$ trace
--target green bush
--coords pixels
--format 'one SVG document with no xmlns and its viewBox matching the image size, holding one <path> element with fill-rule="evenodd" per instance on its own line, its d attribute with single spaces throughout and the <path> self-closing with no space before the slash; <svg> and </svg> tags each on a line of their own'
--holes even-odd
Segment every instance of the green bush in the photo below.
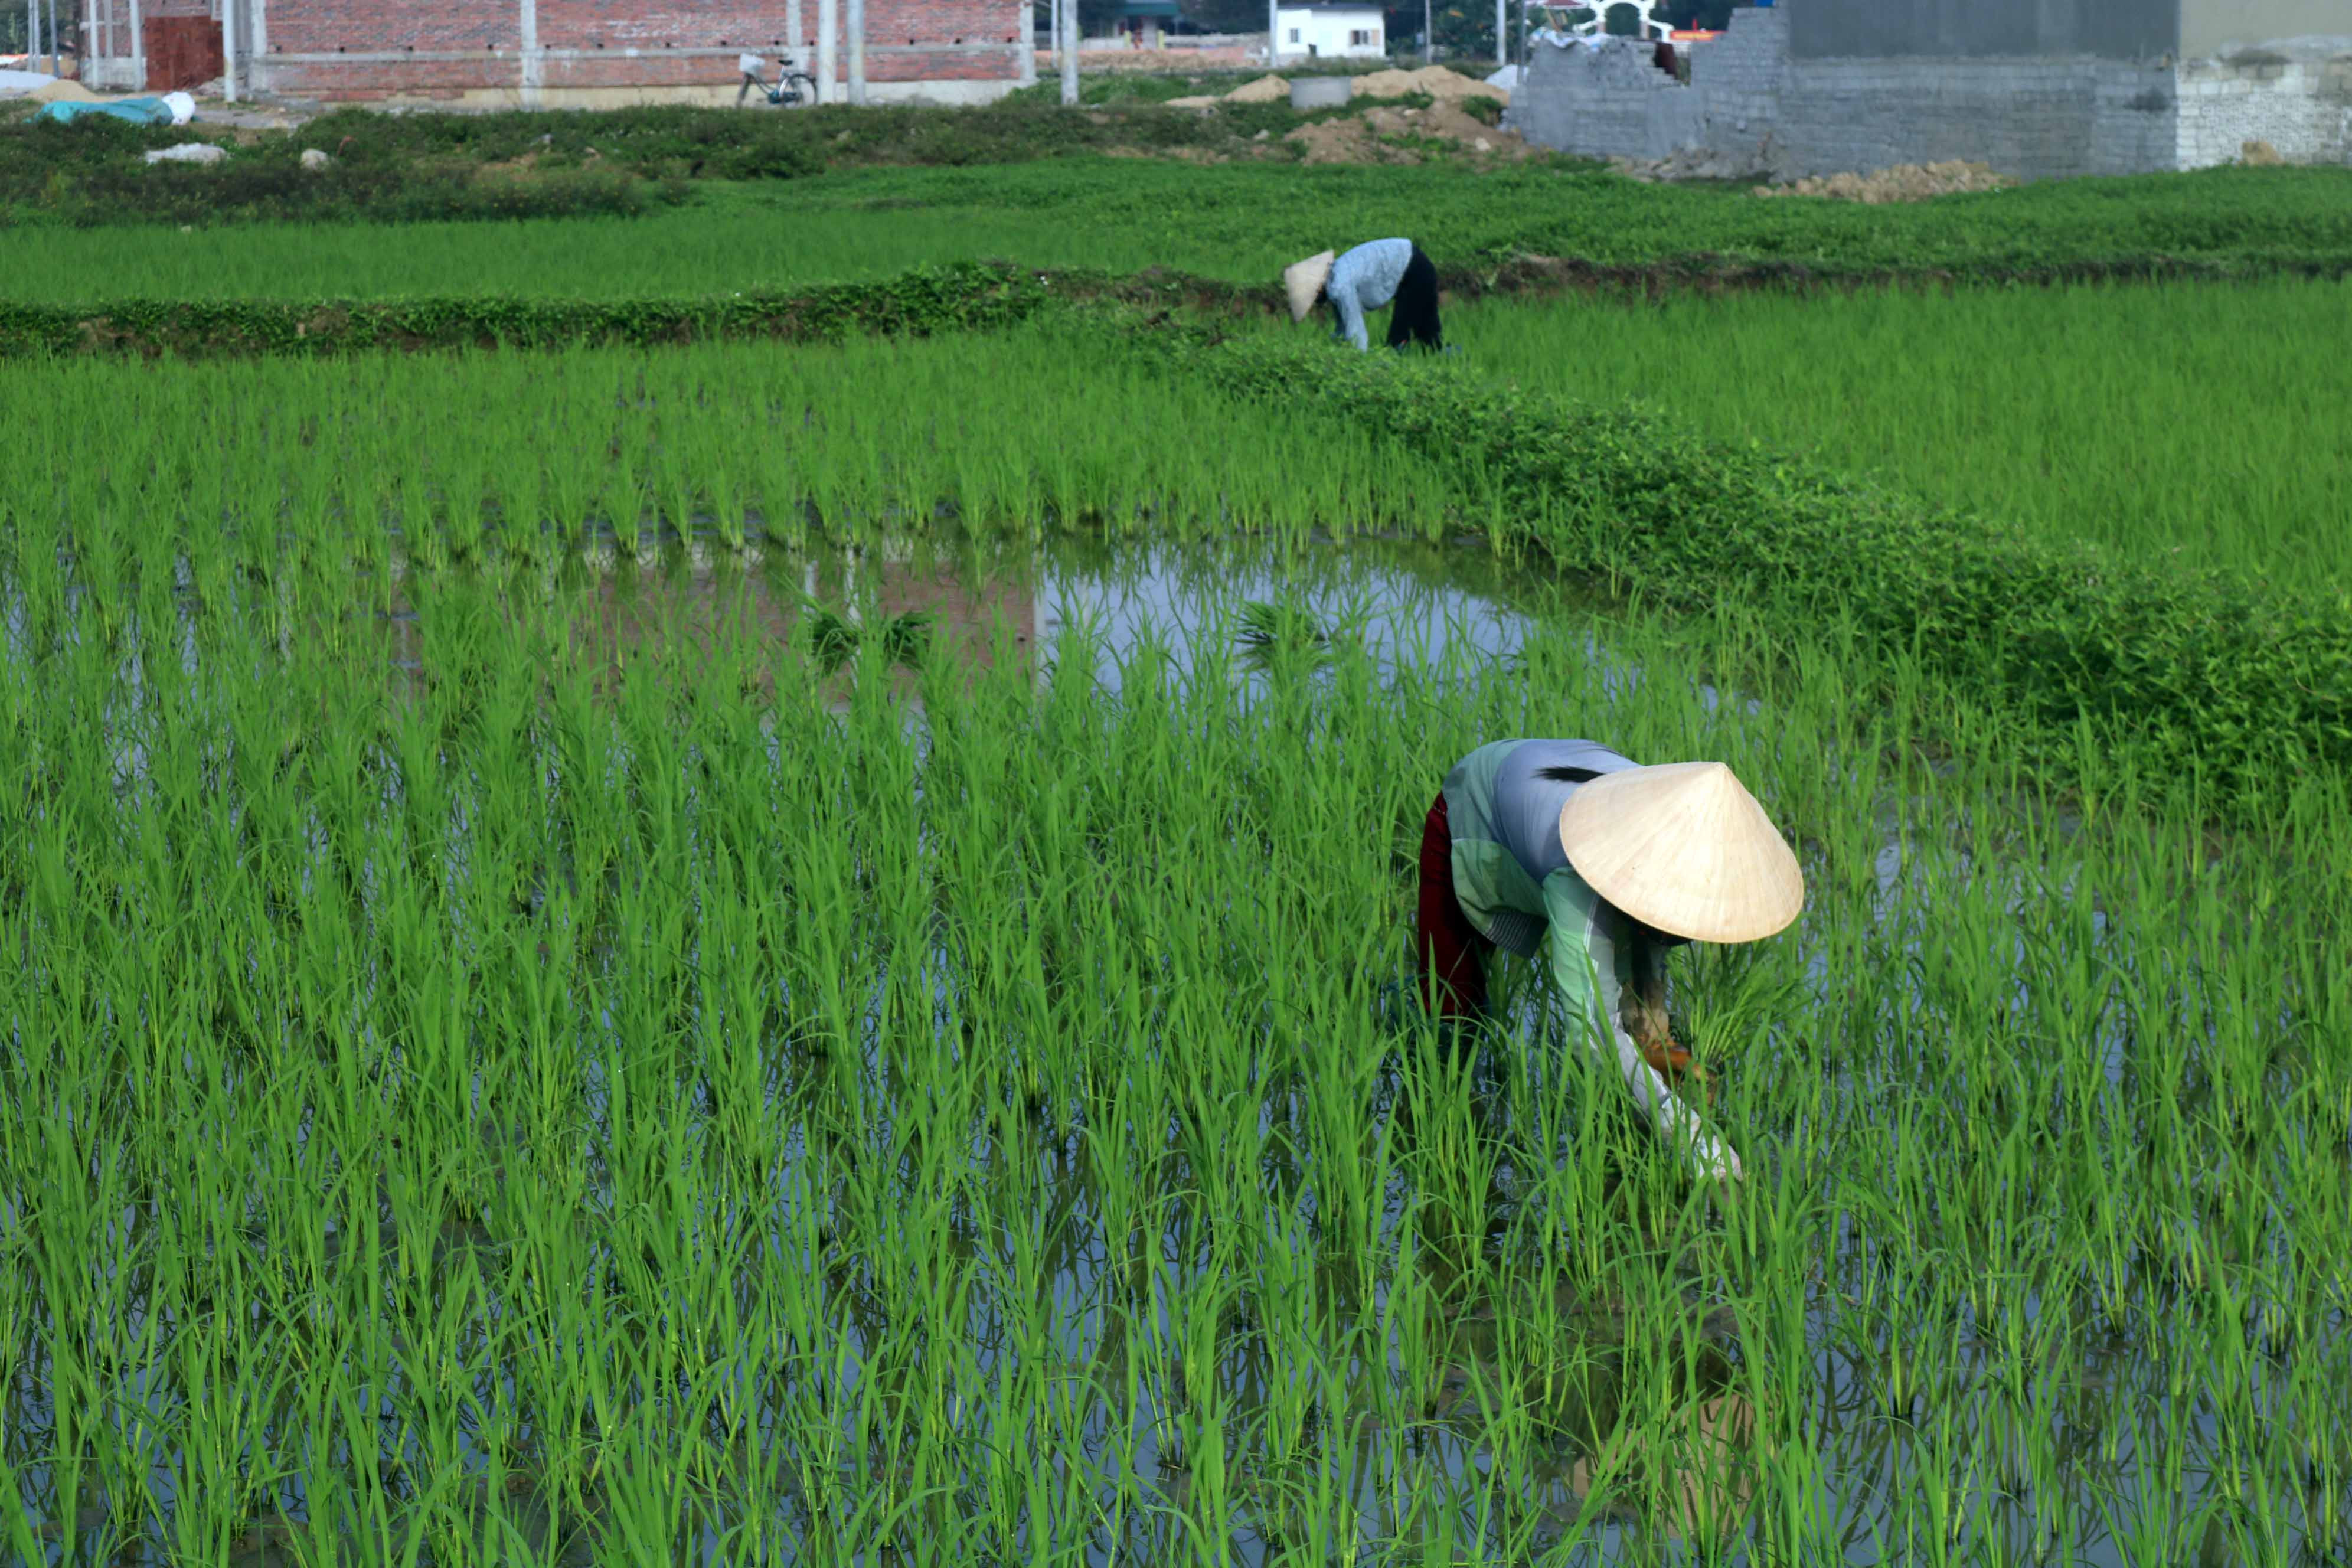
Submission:
<svg viewBox="0 0 2352 1568">
<path fill-rule="evenodd" d="M 147 164 L 142 153 L 200 138 L 184 130 L 136 125 L 95 115 L 68 124 L 42 121 L 0 128 L 0 221 L 50 223 L 77 226 L 125 224 L 205 225 L 221 222 L 362 219 L 390 222 L 538 216 L 628 216 L 684 197 L 684 186 L 620 167 L 556 169 L 520 177 L 458 158 L 406 156 L 350 137 L 273 136 L 252 146 L 229 145 L 228 156 L 216 165 Z M 335 149 L 335 162 L 320 172 L 300 168 L 299 153 L 310 145 Z"/>
</svg>

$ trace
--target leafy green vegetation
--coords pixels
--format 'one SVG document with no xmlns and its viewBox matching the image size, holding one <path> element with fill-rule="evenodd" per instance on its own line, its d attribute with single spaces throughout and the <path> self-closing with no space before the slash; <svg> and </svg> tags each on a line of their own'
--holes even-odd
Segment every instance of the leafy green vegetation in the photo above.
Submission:
<svg viewBox="0 0 2352 1568">
<path fill-rule="evenodd" d="M 1339 412 L 1453 469 L 1455 487 L 1478 486 L 1495 513 L 1494 531 L 1533 545 L 1559 565 L 1604 575 L 1651 604 L 1698 613 L 1727 599 L 1764 607 L 1780 622 L 1853 647 L 1880 681 L 1909 665 L 2007 713 L 2006 746 L 2055 779 L 2079 772 L 2094 751 L 2163 794 L 2185 793 L 2244 820 L 2263 816 L 2296 778 L 2340 774 L 2352 759 L 2352 632 L 2344 595 L 2261 587 L 2225 573 L 2197 574 L 1975 516 L 1938 512 L 1906 496 L 1750 445 L 1721 442 L 1637 407 L 1609 409 L 1500 385 L 1457 363 L 1349 354 L 1318 344 L 1262 336 L 1174 351 L 1189 367 L 1264 406 Z M 1170 353 L 1156 335 L 1143 352 Z"/>
<path fill-rule="evenodd" d="M 654 205 L 682 202 L 696 182 L 782 182 L 873 165 L 963 166 L 1057 158 L 1105 150 L 1293 159 L 1281 133 L 1348 110 L 1293 111 L 1286 102 L 1223 105 L 1213 113 L 1161 110 L 1148 97 L 1113 95 L 1113 107 L 1077 114 L 1019 100 L 982 108 L 845 107 L 790 112 L 662 106 L 554 115 L 535 111 L 389 115 L 361 109 L 336 110 L 289 131 L 237 132 L 140 127 L 111 120 L 62 125 L 0 121 L 0 225 L 150 226 L 299 220 L 405 222 L 639 215 Z M 154 169 L 141 161 L 141 152 L 197 138 L 217 142 L 228 155 L 217 167 Z M 299 168 L 302 149 L 329 151 L 336 162 L 324 172 Z"/>
<path fill-rule="evenodd" d="M 2343 353 L 2341 328 L 2352 308 L 2352 282 L 2278 281 L 2230 287 L 2151 286 L 1672 298 L 1639 307 L 1584 300 L 1476 304 L 1447 314 L 1446 328 L 1486 376 L 1601 405 L 1636 397 L 1720 441 L 1750 440 L 2056 538 L 2092 540 L 2144 564 L 2224 569 L 2293 589 L 2352 583 L 2352 356 Z"/>
<path fill-rule="evenodd" d="M 78 302 L 97 297 L 301 299 L 497 293 L 599 299 L 722 293 L 891 276 L 920 264 L 988 259 L 1126 273 L 1154 268 L 1271 288 L 1282 266 L 1328 246 L 1401 232 L 1417 237 L 1454 286 L 1474 285 L 1528 253 L 1634 269 L 1622 283 L 1666 285 L 1733 264 L 1765 267 L 1782 281 L 1937 273 L 1990 279 L 2161 268 L 2223 277 L 2281 268 L 2341 273 L 2352 261 L 2352 170 L 2259 169 L 2044 184 L 1903 206 L 1756 199 L 1736 191 L 1644 185 L 1576 164 L 1489 169 L 1220 164 L 1075 156 L 988 167 L 871 169 L 785 182 L 698 186 L 695 203 L 624 222 L 424 223 L 396 226 L 298 223 L 222 226 L 195 246 L 173 230 L 0 230 L 0 269 L 10 299 Z"/>
<path fill-rule="evenodd" d="M 325 132 L 337 160 L 324 170 L 303 170 L 299 154 L 318 142 L 299 134 L 273 134 L 246 145 L 230 135 L 135 125 L 106 117 L 90 117 L 65 125 L 38 121 L 0 125 L 0 233 L 16 226 L 181 228 L 250 223 L 452 222 L 635 216 L 686 199 L 688 187 L 675 173 L 657 180 L 613 164 L 535 171 L 529 178 L 463 159 L 376 153 Z M 213 140 L 228 153 L 215 166 L 148 165 L 141 153 L 191 140 Z"/>
<path fill-rule="evenodd" d="M 0 470 L 0 1270 L 7 1551 L 27 1563 L 273 1551 L 315 1562 L 535 1563 L 604 1558 L 1326 1563 L 1824 1562 L 1859 1543 L 1876 1559 L 2322 1560 L 2346 1544 L 2352 1089 L 2345 942 L 2352 810 L 2340 770 L 2283 780 L 2259 831 L 2221 844 L 2139 753 L 2085 747 L 2072 821 L 2004 706 L 1910 664 L 1864 680 L 1849 624 L 1742 607 L 1593 620 L 1547 600 L 1521 564 L 1528 622 L 1507 648 L 1428 653 L 1426 616 L 1335 614 L 1310 542 L 1320 524 L 1444 537 L 1477 519 L 1461 486 L 1496 437 L 1550 440 L 1548 407 L 1416 366 L 1217 349 L 1255 405 L 1062 321 L 918 342 L 215 363 L 166 378 L 101 360 L 18 363 L 0 382 L 0 421 L 50 462 Z M 1782 938 L 1675 958 L 1674 998 L 1747 1180 L 1695 1186 L 1538 1002 L 1456 1073 L 1401 996 L 1419 816 L 1458 754 L 1510 733 L 1599 734 L 1639 758 L 1728 761 L 1802 853 L 1809 907 Z M 1037 531 L 1223 541 L 1198 576 L 1232 575 L 1252 529 L 1285 595 L 1255 612 L 1211 587 L 1107 651 L 1078 615 L 1032 657 Z M 1611 420 L 1528 455 L 1571 508 L 1602 497 L 1557 461 L 1665 479 L 1650 426 Z M 1678 468 L 1773 522 L 1847 498 L 1710 451 Z M 889 631 L 950 592 L 981 602 L 979 644 Z"/>
</svg>

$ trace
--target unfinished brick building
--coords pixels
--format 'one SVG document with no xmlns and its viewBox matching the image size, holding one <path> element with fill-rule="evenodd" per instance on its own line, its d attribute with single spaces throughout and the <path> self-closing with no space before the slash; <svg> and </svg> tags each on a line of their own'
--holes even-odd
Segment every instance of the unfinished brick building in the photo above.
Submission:
<svg viewBox="0 0 2352 1568">
<path fill-rule="evenodd" d="M 148 14 L 206 14 L 232 46 L 240 89 L 323 100 L 539 107 L 604 107 L 635 102 L 732 101 L 741 79 L 736 58 L 746 50 L 773 58 L 797 42 L 812 72 L 817 59 L 819 0 L 143 0 Z M 865 0 L 864 71 L 868 101 L 985 102 L 1034 78 L 1029 0 Z M 156 29 L 140 0 L 82 0 L 104 78 L 155 88 L 130 40 Z M 849 4 L 842 0 L 836 81 L 847 81 Z"/>
</svg>

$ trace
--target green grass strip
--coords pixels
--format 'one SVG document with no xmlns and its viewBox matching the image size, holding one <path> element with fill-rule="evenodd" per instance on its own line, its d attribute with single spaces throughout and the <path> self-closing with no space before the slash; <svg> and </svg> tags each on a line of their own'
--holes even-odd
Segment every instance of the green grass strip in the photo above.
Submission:
<svg viewBox="0 0 2352 1568">
<path fill-rule="evenodd" d="M 1025 318 L 1051 297 L 1042 277 L 1006 264 L 960 263 L 917 268 L 892 279 L 700 298 L 596 301 L 490 296 L 370 300 L 128 300 L 87 304 L 0 303 L 0 357 L 73 353 L 311 354 L 372 350 L 664 344 L 747 338 L 819 341 L 857 332 L 917 334 L 1001 327 Z"/>
<path fill-rule="evenodd" d="M 1129 274 L 1102 268 L 1040 268 L 996 259 L 920 265 L 887 279 L 696 296 L 594 300 L 489 294 L 374 299 L 146 299 L 47 302 L 0 300 L 0 358 L 44 354 L 313 355 L 370 351 L 654 345 L 744 340 L 824 341 L 853 333 L 922 335 L 1009 326 L 1050 301 L 1138 304 L 1236 314 L 1272 314 L 1284 304 L 1278 284 L 1236 282 L 1160 267 Z M 1829 289 L 1947 288 L 1972 282 L 2049 286 L 2091 281 L 2239 280 L 2266 276 L 2342 277 L 2352 262 L 2260 264 L 2156 257 L 2032 268 L 1830 269 L 1808 263 L 1695 255 L 1647 265 L 1608 265 L 1580 258 L 1511 254 L 1480 258 L 1441 270 L 1441 284 L 1454 300 L 1583 293 L 1647 297 Z"/>
<path fill-rule="evenodd" d="M 2298 774 L 2352 763 L 2352 597 L 2262 590 L 2225 574 L 2146 569 L 2084 544 L 2042 538 L 1967 513 L 1942 510 L 1759 447 L 1710 442 L 1640 407 L 1600 408 L 1490 383 L 1459 363 L 1350 354 L 1279 337 L 1217 342 L 1155 334 L 1149 352 L 1171 353 L 1239 396 L 1352 416 L 1447 465 L 1511 532 L 1569 568 L 1609 574 L 1656 605 L 1697 612 L 1728 596 L 1763 605 L 1796 626 L 1852 637 L 1867 659 L 1890 673 L 1905 662 L 2015 714 L 2020 752 L 2066 774 L 2088 747 L 2133 750 L 2152 770 L 2200 791 L 2223 816 L 2257 808 Z"/>
</svg>

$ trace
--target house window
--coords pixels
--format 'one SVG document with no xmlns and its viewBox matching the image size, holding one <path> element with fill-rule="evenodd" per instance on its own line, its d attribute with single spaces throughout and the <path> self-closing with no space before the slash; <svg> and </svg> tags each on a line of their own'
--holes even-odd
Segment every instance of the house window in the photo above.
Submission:
<svg viewBox="0 0 2352 1568">
<path fill-rule="evenodd" d="M 1375 34 L 1370 29 L 1351 29 L 1349 36 L 1350 47 L 1370 47 L 1375 43 Z"/>
<path fill-rule="evenodd" d="M 1289 29 L 1288 41 L 1293 44 L 1300 42 L 1300 30 L 1296 27 Z"/>
</svg>

